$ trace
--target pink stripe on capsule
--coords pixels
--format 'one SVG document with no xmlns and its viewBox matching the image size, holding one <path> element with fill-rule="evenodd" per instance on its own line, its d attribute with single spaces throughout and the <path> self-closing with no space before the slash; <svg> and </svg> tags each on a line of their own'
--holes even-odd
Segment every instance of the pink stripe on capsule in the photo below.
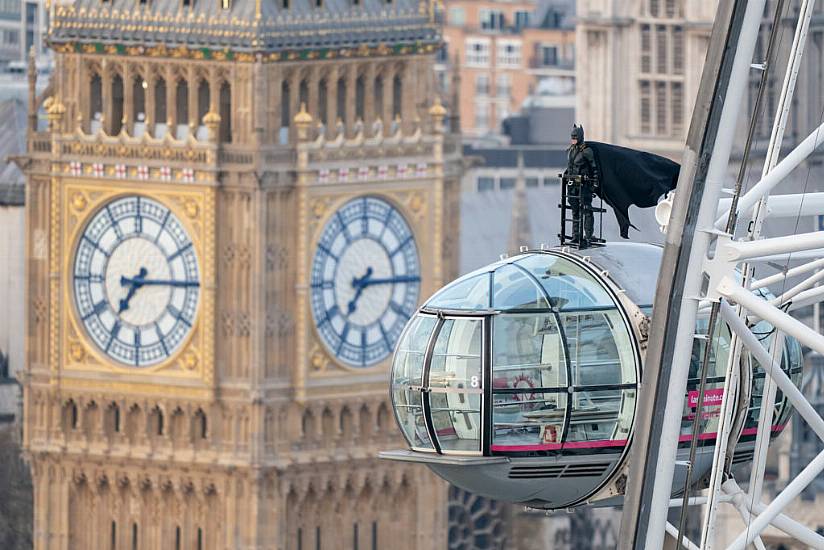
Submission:
<svg viewBox="0 0 824 550">
<path fill-rule="evenodd" d="M 537 451 L 548 450 L 571 449 L 597 448 L 624 447 L 627 443 L 626 439 L 620 440 L 577 441 L 562 443 L 554 443 L 531 445 L 491 445 L 490 448 L 493 451 L 509 452 L 526 451 Z"/>
</svg>

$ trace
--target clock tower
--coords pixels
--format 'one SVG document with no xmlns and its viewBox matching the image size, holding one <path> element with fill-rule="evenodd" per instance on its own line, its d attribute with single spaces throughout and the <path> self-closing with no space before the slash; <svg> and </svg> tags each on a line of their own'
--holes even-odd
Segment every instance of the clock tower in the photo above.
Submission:
<svg viewBox="0 0 824 550">
<path fill-rule="evenodd" d="M 27 367 L 24 382 L 24 443 L 34 476 L 36 549 L 380 549 L 424 549 L 446 547 L 446 486 L 425 470 L 377 460 L 377 452 L 399 444 L 388 398 L 388 364 L 403 327 L 420 302 L 456 274 L 460 140 L 444 129 L 445 110 L 433 94 L 433 57 L 441 37 L 430 4 L 416 0 L 363 1 L 225 0 L 77 0 L 51 4 L 49 41 L 57 62 L 51 82 L 41 98 L 34 95 L 36 71 L 30 68 L 28 157 L 18 160 L 27 174 Z"/>
</svg>

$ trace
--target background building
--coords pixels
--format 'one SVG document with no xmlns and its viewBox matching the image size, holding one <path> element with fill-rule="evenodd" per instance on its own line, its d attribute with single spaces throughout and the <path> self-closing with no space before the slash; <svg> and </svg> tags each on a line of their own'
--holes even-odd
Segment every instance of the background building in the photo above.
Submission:
<svg viewBox="0 0 824 550">
<path fill-rule="evenodd" d="M 399 445 L 386 387 L 391 349 L 419 301 L 456 275 L 460 139 L 442 132 L 445 110 L 435 99 L 432 66 L 441 34 L 425 1 L 401 0 L 378 4 L 220 2 L 152 3 L 114 18 L 118 5 L 81 0 L 54 6 L 49 42 L 57 59 L 54 86 L 45 97 L 30 96 L 28 156 L 19 163 L 26 173 L 26 304 L 25 446 L 35 488 L 34 548 L 340 548 L 443 548 L 447 537 L 447 486 L 426 469 L 377 461 L 377 451 Z M 36 131 L 37 111 L 47 112 L 49 130 Z"/>
<path fill-rule="evenodd" d="M 25 318 L 24 231 L 24 176 L 14 163 L 0 163 L 0 235 L 4 235 L 0 242 L 0 302 L 4 311 L 0 318 L 0 429 L 11 428 L 16 437 L 19 433 L 22 407 L 22 393 L 17 379 L 25 364 L 24 348 L 25 328 L 21 321 Z M 12 156 L 24 154 L 26 145 L 26 105 L 17 99 L 0 102 L 0 160 Z"/>
<path fill-rule="evenodd" d="M 605 0 L 582 0 L 577 3 L 576 49 L 577 117 L 585 126 L 588 138 L 613 143 L 675 157 L 680 156 L 698 88 L 717 2 L 687 2 L 683 0 L 641 0 L 630 2 L 613 2 Z"/>
<path fill-rule="evenodd" d="M 460 104 L 461 127 L 465 136 L 470 138 L 501 133 L 500 125 L 509 115 L 518 111 L 525 98 L 534 91 L 539 80 L 550 80 L 556 94 L 572 107 L 574 90 L 575 31 L 572 25 L 573 3 L 524 1 L 508 2 L 465 0 L 446 0 L 445 5 L 444 44 L 438 54 L 436 70 L 442 95 Z"/>
</svg>

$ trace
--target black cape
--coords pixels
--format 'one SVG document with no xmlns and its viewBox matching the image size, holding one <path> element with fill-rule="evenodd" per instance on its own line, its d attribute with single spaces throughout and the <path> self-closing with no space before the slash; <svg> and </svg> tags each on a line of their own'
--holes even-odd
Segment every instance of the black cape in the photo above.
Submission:
<svg viewBox="0 0 824 550">
<path fill-rule="evenodd" d="M 587 145 L 592 149 L 600 174 L 600 185 L 595 190 L 596 194 L 612 207 L 620 227 L 621 237 L 628 238 L 629 227 L 637 228 L 630 221 L 628 212 L 630 204 L 643 208 L 656 206 L 658 198 L 675 188 L 680 170 L 680 165 L 664 157 L 650 153 L 604 143 L 587 141 Z"/>
</svg>

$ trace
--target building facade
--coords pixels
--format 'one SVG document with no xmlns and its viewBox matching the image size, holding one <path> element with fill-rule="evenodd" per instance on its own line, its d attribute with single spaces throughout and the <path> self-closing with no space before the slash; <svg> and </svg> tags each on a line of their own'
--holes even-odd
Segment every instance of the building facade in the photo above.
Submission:
<svg viewBox="0 0 824 550">
<path fill-rule="evenodd" d="M 35 500 L 35 549 L 126 548 L 430 549 L 447 545 L 447 486 L 426 469 L 377 461 L 377 451 L 400 444 L 387 393 L 388 362 L 399 333 L 419 302 L 456 274 L 460 148 L 457 137 L 442 132 L 446 111 L 434 95 L 432 64 L 441 37 L 428 3 L 404 0 L 380 3 L 210 1 L 156 2 L 124 7 L 116 2 L 83 1 L 51 5 L 49 43 L 55 54 L 53 85 L 42 104 L 30 93 L 26 199 L 27 344 L 24 383 L 24 445 L 32 470 Z M 46 111 L 50 129 L 36 132 L 37 111 Z"/>
<path fill-rule="evenodd" d="M 577 3 L 576 50 L 576 79 L 578 84 L 577 105 L 578 120 L 585 126 L 588 138 L 656 152 L 671 156 L 680 156 L 698 88 L 717 2 L 687 2 L 683 0 L 634 0 L 626 2 L 614 2 L 607 0 L 584 0 Z"/>
<path fill-rule="evenodd" d="M 480 137 L 490 134 L 500 134 L 502 121 L 520 108 L 522 103 L 542 79 L 554 80 L 558 94 L 572 97 L 574 90 L 575 31 L 567 11 L 550 3 L 542 4 L 532 0 L 501 3 L 490 0 L 447 0 L 445 4 L 444 45 L 439 52 L 436 70 L 443 95 L 460 105 L 461 129 L 466 137 Z"/>
</svg>

